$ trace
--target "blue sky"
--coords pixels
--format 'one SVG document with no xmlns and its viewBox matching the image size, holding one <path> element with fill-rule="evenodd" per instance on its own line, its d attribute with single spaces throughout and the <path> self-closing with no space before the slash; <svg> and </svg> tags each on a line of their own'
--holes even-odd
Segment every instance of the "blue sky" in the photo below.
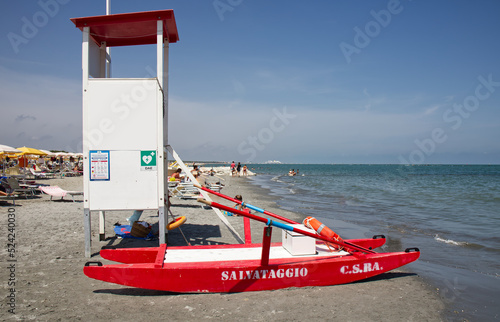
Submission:
<svg viewBox="0 0 500 322">
<path fill-rule="evenodd" d="M 170 46 L 169 115 L 169 142 L 183 159 L 259 162 L 270 160 L 298 163 L 500 163 L 500 1 L 262 1 L 258 0 L 146 1 L 111 1 L 111 13 L 174 9 L 180 41 Z M 0 144 L 81 152 L 81 31 L 73 26 L 70 18 L 105 14 L 105 1 L 43 0 L 3 2 L 0 23 L 1 36 L 0 49 Z M 148 68 L 156 66 L 155 46 L 112 48 L 113 77 L 146 77 Z M 34 24 L 35 29 L 27 29 L 26 24 Z"/>
</svg>

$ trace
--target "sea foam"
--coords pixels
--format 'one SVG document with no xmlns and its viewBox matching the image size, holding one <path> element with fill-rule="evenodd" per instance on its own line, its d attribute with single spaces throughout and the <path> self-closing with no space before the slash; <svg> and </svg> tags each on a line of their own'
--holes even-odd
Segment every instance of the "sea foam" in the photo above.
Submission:
<svg viewBox="0 0 500 322">
<path fill-rule="evenodd" d="M 459 242 L 449 239 L 440 238 L 439 235 L 436 234 L 434 238 L 436 241 L 441 242 L 448 244 L 459 246 L 463 246 L 467 245 L 467 242 Z"/>
</svg>

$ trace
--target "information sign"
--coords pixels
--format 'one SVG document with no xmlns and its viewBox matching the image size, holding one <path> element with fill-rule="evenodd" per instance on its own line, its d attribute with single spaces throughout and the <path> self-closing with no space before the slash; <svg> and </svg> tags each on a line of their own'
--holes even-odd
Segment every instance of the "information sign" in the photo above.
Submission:
<svg viewBox="0 0 500 322">
<path fill-rule="evenodd" d="M 90 180 L 93 181 L 97 180 L 110 181 L 110 169 L 109 165 L 110 157 L 110 151 L 108 150 L 105 151 L 101 150 L 95 150 L 89 151 L 90 169 Z"/>
</svg>

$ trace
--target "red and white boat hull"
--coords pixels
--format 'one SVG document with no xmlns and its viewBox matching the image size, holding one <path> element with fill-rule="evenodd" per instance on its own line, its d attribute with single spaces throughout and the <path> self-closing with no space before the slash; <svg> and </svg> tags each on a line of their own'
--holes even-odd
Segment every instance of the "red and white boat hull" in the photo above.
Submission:
<svg viewBox="0 0 500 322">
<path fill-rule="evenodd" d="M 321 249 L 316 255 L 296 256 L 285 256 L 286 251 L 280 246 L 271 246 L 268 264 L 263 265 L 259 258 L 260 246 L 244 245 L 238 248 L 234 245 L 220 246 L 177 247 L 167 248 L 164 244 L 158 248 L 158 253 L 155 262 L 112 265 L 89 263 L 83 268 L 86 276 L 99 280 L 139 288 L 176 292 L 237 292 L 270 290 L 293 287 L 318 286 L 344 284 L 372 277 L 405 265 L 418 259 L 420 254 L 418 249 L 408 249 L 404 252 L 364 254 L 355 255 L 344 252 L 332 253 Z M 233 259 L 220 260 L 228 256 Z"/>
</svg>

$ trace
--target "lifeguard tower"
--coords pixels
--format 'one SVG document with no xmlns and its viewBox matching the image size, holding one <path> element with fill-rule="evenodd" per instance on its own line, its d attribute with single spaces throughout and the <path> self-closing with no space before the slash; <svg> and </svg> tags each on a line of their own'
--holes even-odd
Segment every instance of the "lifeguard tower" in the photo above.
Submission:
<svg viewBox="0 0 500 322">
<path fill-rule="evenodd" d="M 169 44 L 177 42 L 179 38 L 173 10 L 156 11 L 116 14 L 77 18 L 70 19 L 83 33 L 82 52 L 83 88 L 83 128 L 85 256 L 91 257 L 91 214 L 96 211 L 100 213 L 99 228 L 100 237 L 104 238 L 104 221 L 105 211 L 128 210 L 158 210 L 159 217 L 160 243 L 166 243 L 166 203 L 168 190 L 166 177 L 168 164 L 166 149 L 168 145 L 167 125 L 168 115 L 168 66 Z M 107 66 L 111 60 L 105 48 L 121 46 L 151 45 L 156 43 L 156 77 L 146 78 L 111 78 L 110 70 Z"/>
</svg>

